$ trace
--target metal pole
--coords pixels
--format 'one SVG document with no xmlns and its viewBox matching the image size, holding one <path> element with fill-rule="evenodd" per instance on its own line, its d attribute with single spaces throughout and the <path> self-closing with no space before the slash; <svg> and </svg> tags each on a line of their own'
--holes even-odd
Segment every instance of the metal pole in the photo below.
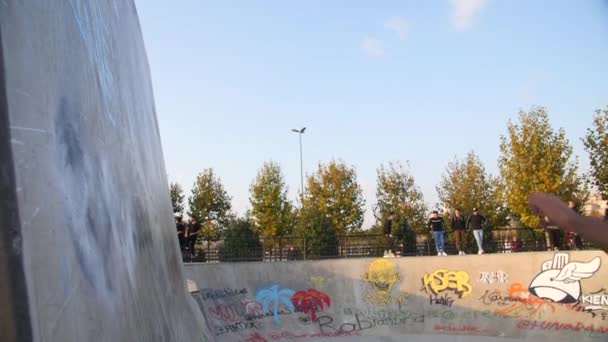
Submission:
<svg viewBox="0 0 608 342">
<path fill-rule="evenodd" d="M 303 166 L 302 147 L 302 132 L 299 133 L 300 152 L 301 170 L 301 196 L 303 197 L 304 186 L 303 183 Z"/>
</svg>

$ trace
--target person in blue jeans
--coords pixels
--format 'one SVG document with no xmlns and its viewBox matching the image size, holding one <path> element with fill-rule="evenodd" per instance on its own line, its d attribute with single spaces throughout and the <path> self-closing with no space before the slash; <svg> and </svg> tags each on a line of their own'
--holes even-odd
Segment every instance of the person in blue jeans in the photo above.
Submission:
<svg viewBox="0 0 608 342">
<path fill-rule="evenodd" d="M 487 221 L 487 220 L 484 216 L 480 214 L 477 208 L 473 208 L 473 214 L 469 216 L 468 220 L 466 225 L 467 229 L 472 229 L 474 237 L 478 246 L 478 254 L 484 254 L 483 245 L 483 228 Z"/>
<path fill-rule="evenodd" d="M 445 224 L 443 218 L 439 216 L 438 211 L 433 211 L 430 219 L 429 220 L 428 225 L 432 232 L 438 256 L 447 256 L 444 250 L 445 240 Z"/>
</svg>

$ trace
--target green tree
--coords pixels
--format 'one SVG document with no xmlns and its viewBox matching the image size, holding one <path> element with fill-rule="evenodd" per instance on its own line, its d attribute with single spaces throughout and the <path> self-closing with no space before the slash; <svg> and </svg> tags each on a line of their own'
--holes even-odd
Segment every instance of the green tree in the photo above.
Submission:
<svg viewBox="0 0 608 342">
<path fill-rule="evenodd" d="M 215 239 L 220 237 L 223 230 L 227 225 L 232 216 L 231 211 L 231 199 L 228 195 L 223 186 L 220 179 L 214 173 L 213 169 L 209 168 L 200 173 L 197 177 L 192 189 L 191 195 L 188 199 L 189 207 L 189 216 L 194 217 L 202 226 L 204 239 L 209 240 Z"/>
<path fill-rule="evenodd" d="M 303 238 L 305 242 L 304 247 L 307 260 L 311 259 L 336 256 L 338 252 L 338 240 L 337 231 L 331 218 L 314 206 L 308 206 L 299 210 L 296 231 L 298 235 Z"/>
<path fill-rule="evenodd" d="M 518 123 L 508 122 L 508 134 L 501 137 L 499 165 L 502 178 L 505 183 L 506 199 L 511 212 L 520 218 L 521 222 L 530 227 L 537 227 L 541 221 L 538 216 L 530 211 L 528 205 L 528 198 L 531 193 L 542 192 L 558 195 L 565 200 L 575 199 L 580 202 L 585 200 L 584 181 L 577 174 L 577 162 L 572 160 L 572 148 L 563 129 L 556 131 L 551 127 L 546 110 L 542 107 L 534 107 L 528 112 L 520 111 Z"/>
<path fill-rule="evenodd" d="M 357 181 L 356 173 L 355 169 L 341 162 L 332 161 L 326 166 L 319 164 L 317 172 L 307 178 L 307 186 L 302 201 L 302 207 L 309 211 L 313 208 L 319 213 L 331 220 L 333 226 L 339 235 L 360 230 L 364 217 L 364 206 L 365 202 L 362 195 L 362 190 Z"/>
<path fill-rule="evenodd" d="M 398 236 L 403 237 L 406 230 L 413 228 L 417 232 L 427 232 L 426 224 L 428 209 L 424 201 L 422 192 L 416 184 L 413 176 L 409 170 L 409 164 L 405 165 L 399 162 L 389 162 L 387 166 L 381 165 L 377 170 L 377 179 L 376 204 L 374 208 L 374 214 L 379 224 L 383 224 L 391 211 L 396 212 L 398 219 L 397 226 L 402 230 Z"/>
<path fill-rule="evenodd" d="M 402 255 L 415 255 L 416 251 L 416 233 L 428 233 L 428 228 L 425 229 L 426 225 L 421 225 L 420 228 L 413 228 L 411 224 L 406 219 L 399 215 L 392 227 L 392 234 L 394 238 L 393 244 L 394 250 L 401 250 Z M 386 239 L 384 236 L 384 226 L 387 220 L 379 220 L 368 230 L 363 234 L 367 236 L 366 241 L 368 241 L 370 246 L 372 246 L 377 254 L 374 256 L 382 256 L 383 251 L 386 249 Z"/>
<path fill-rule="evenodd" d="M 471 150 L 463 161 L 456 159 L 449 163 L 440 183 L 436 188 L 441 205 L 450 212 L 447 216 L 451 218 L 451 211 L 457 208 L 461 209 L 464 215 L 470 215 L 473 208 L 478 208 L 482 214 L 488 218 L 492 226 L 505 226 L 508 222 L 508 212 L 501 189 L 503 188 L 501 180 L 497 177 L 488 174 L 483 164 L 477 155 Z"/>
<path fill-rule="evenodd" d="M 292 205 L 287 198 L 287 188 L 280 168 L 278 164 L 271 162 L 267 162 L 259 171 L 253 183 L 250 188 L 250 199 L 251 207 L 250 218 L 252 222 L 253 229 L 263 237 L 265 241 L 274 239 L 291 233 L 291 229 L 293 224 Z"/>
<path fill-rule="evenodd" d="M 179 183 L 175 182 L 176 183 L 172 182 L 170 184 L 170 193 L 173 210 L 174 213 L 183 213 L 184 207 L 184 201 L 185 197 L 183 189 Z"/>
<path fill-rule="evenodd" d="M 603 200 L 608 200 L 608 108 L 603 110 L 596 110 L 594 117 L 593 127 L 588 129 L 585 137 L 583 141 L 585 149 L 588 152 L 590 161 L 590 169 L 589 174 L 592 185 L 597 189 Z"/>
<path fill-rule="evenodd" d="M 224 233 L 223 243 L 219 250 L 219 257 L 220 261 L 261 261 L 263 258 L 263 249 L 258 234 L 254 232 L 249 219 L 235 218 L 235 219 L 231 219 Z"/>
</svg>

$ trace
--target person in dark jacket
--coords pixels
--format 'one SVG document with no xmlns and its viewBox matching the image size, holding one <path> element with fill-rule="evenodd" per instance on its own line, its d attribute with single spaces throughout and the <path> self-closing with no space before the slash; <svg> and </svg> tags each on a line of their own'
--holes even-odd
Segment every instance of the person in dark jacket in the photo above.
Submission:
<svg viewBox="0 0 608 342">
<path fill-rule="evenodd" d="M 180 213 L 174 213 L 176 225 L 178 240 L 180 248 L 180 249 L 183 253 L 185 245 L 186 239 L 185 240 L 186 226 L 182 220 L 182 214 Z"/>
<path fill-rule="evenodd" d="M 384 253 L 384 257 L 395 257 L 394 250 L 394 241 L 392 233 L 393 233 L 393 227 L 396 220 L 396 216 L 395 212 L 391 211 L 384 226 L 384 232 L 386 243 L 386 245 Z"/>
<path fill-rule="evenodd" d="M 582 250 L 582 239 L 581 235 L 576 233 L 572 231 L 567 231 L 566 234 L 571 245 L 573 241 L 573 243 L 575 248 L 580 250 L 581 248 Z M 577 214 L 581 214 L 580 213 L 574 201 L 569 201 L 568 206 L 569 208 Z"/>
<path fill-rule="evenodd" d="M 431 230 L 435 244 L 438 256 L 447 256 L 444 250 L 445 240 L 445 224 L 443 218 L 439 216 L 438 211 L 433 211 L 430 219 L 429 220 L 428 225 Z"/>
<path fill-rule="evenodd" d="M 186 234 L 185 236 L 187 240 L 187 244 L 188 250 L 191 256 L 193 256 L 196 242 L 197 239 L 201 229 L 201 226 L 199 222 L 193 217 L 192 217 L 187 227 Z"/>
<path fill-rule="evenodd" d="M 472 229 L 474 237 L 478 246 L 478 254 L 484 254 L 483 245 L 483 228 L 487 221 L 487 220 L 484 216 L 480 214 L 477 208 L 473 208 L 473 214 L 469 216 L 468 220 L 466 225 L 467 229 Z"/>
<path fill-rule="evenodd" d="M 451 227 L 454 232 L 455 236 L 457 250 L 459 255 L 466 255 L 464 251 L 464 246 L 466 226 L 466 222 L 460 210 L 461 209 L 455 209 L 454 214 L 451 220 Z"/>
</svg>

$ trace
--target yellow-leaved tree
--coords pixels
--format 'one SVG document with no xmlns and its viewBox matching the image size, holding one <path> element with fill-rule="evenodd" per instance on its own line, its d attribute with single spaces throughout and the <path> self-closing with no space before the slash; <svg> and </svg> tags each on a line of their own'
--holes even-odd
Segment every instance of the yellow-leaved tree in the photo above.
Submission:
<svg viewBox="0 0 608 342">
<path fill-rule="evenodd" d="M 578 174 L 577 160 L 572 158 L 572 147 L 563 129 L 555 130 L 551 126 L 546 108 L 541 107 L 534 107 L 528 112 L 520 111 L 518 122 L 514 123 L 510 121 L 507 127 L 508 133 L 501 137 L 499 165 L 502 178 L 505 184 L 506 199 L 511 212 L 520 219 L 524 225 L 535 228 L 539 226 L 540 220 L 539 216 L 529 210 L 528 203 L 529 195 L 536 192 L 542 192 L 558 195 L 564 200 L 573 200 L 579 204 L 584 202 L 588 195 L 586 184 Z"/>
<path fill-rule="evenodd" d="M 250 199 L 251 207 L 250 218 L 254 231 L 262 236 L 266 242 L 276 239 L 291 233 L 293 223 L 293 207 L 291 203 L 287 198 L 287 188 L 279 164 L 272 162 L 266 162 L 258 173 L 250 188 Z"/>
<path fill-rule="evenodd" d="M 326 217 L 330 220 L 338 235 L 359 231 L 363 222 L 364 216 L 364 206 L 365 202 L 363 198 L 361 186 L 358 184 L 355 169 L 342 162 L 331 161 L 328 165 L 319 164 L 317 172 L 308 177 L 306 189 L 302 199 L 302 210 L 315 212 Z"/>
</svg>

